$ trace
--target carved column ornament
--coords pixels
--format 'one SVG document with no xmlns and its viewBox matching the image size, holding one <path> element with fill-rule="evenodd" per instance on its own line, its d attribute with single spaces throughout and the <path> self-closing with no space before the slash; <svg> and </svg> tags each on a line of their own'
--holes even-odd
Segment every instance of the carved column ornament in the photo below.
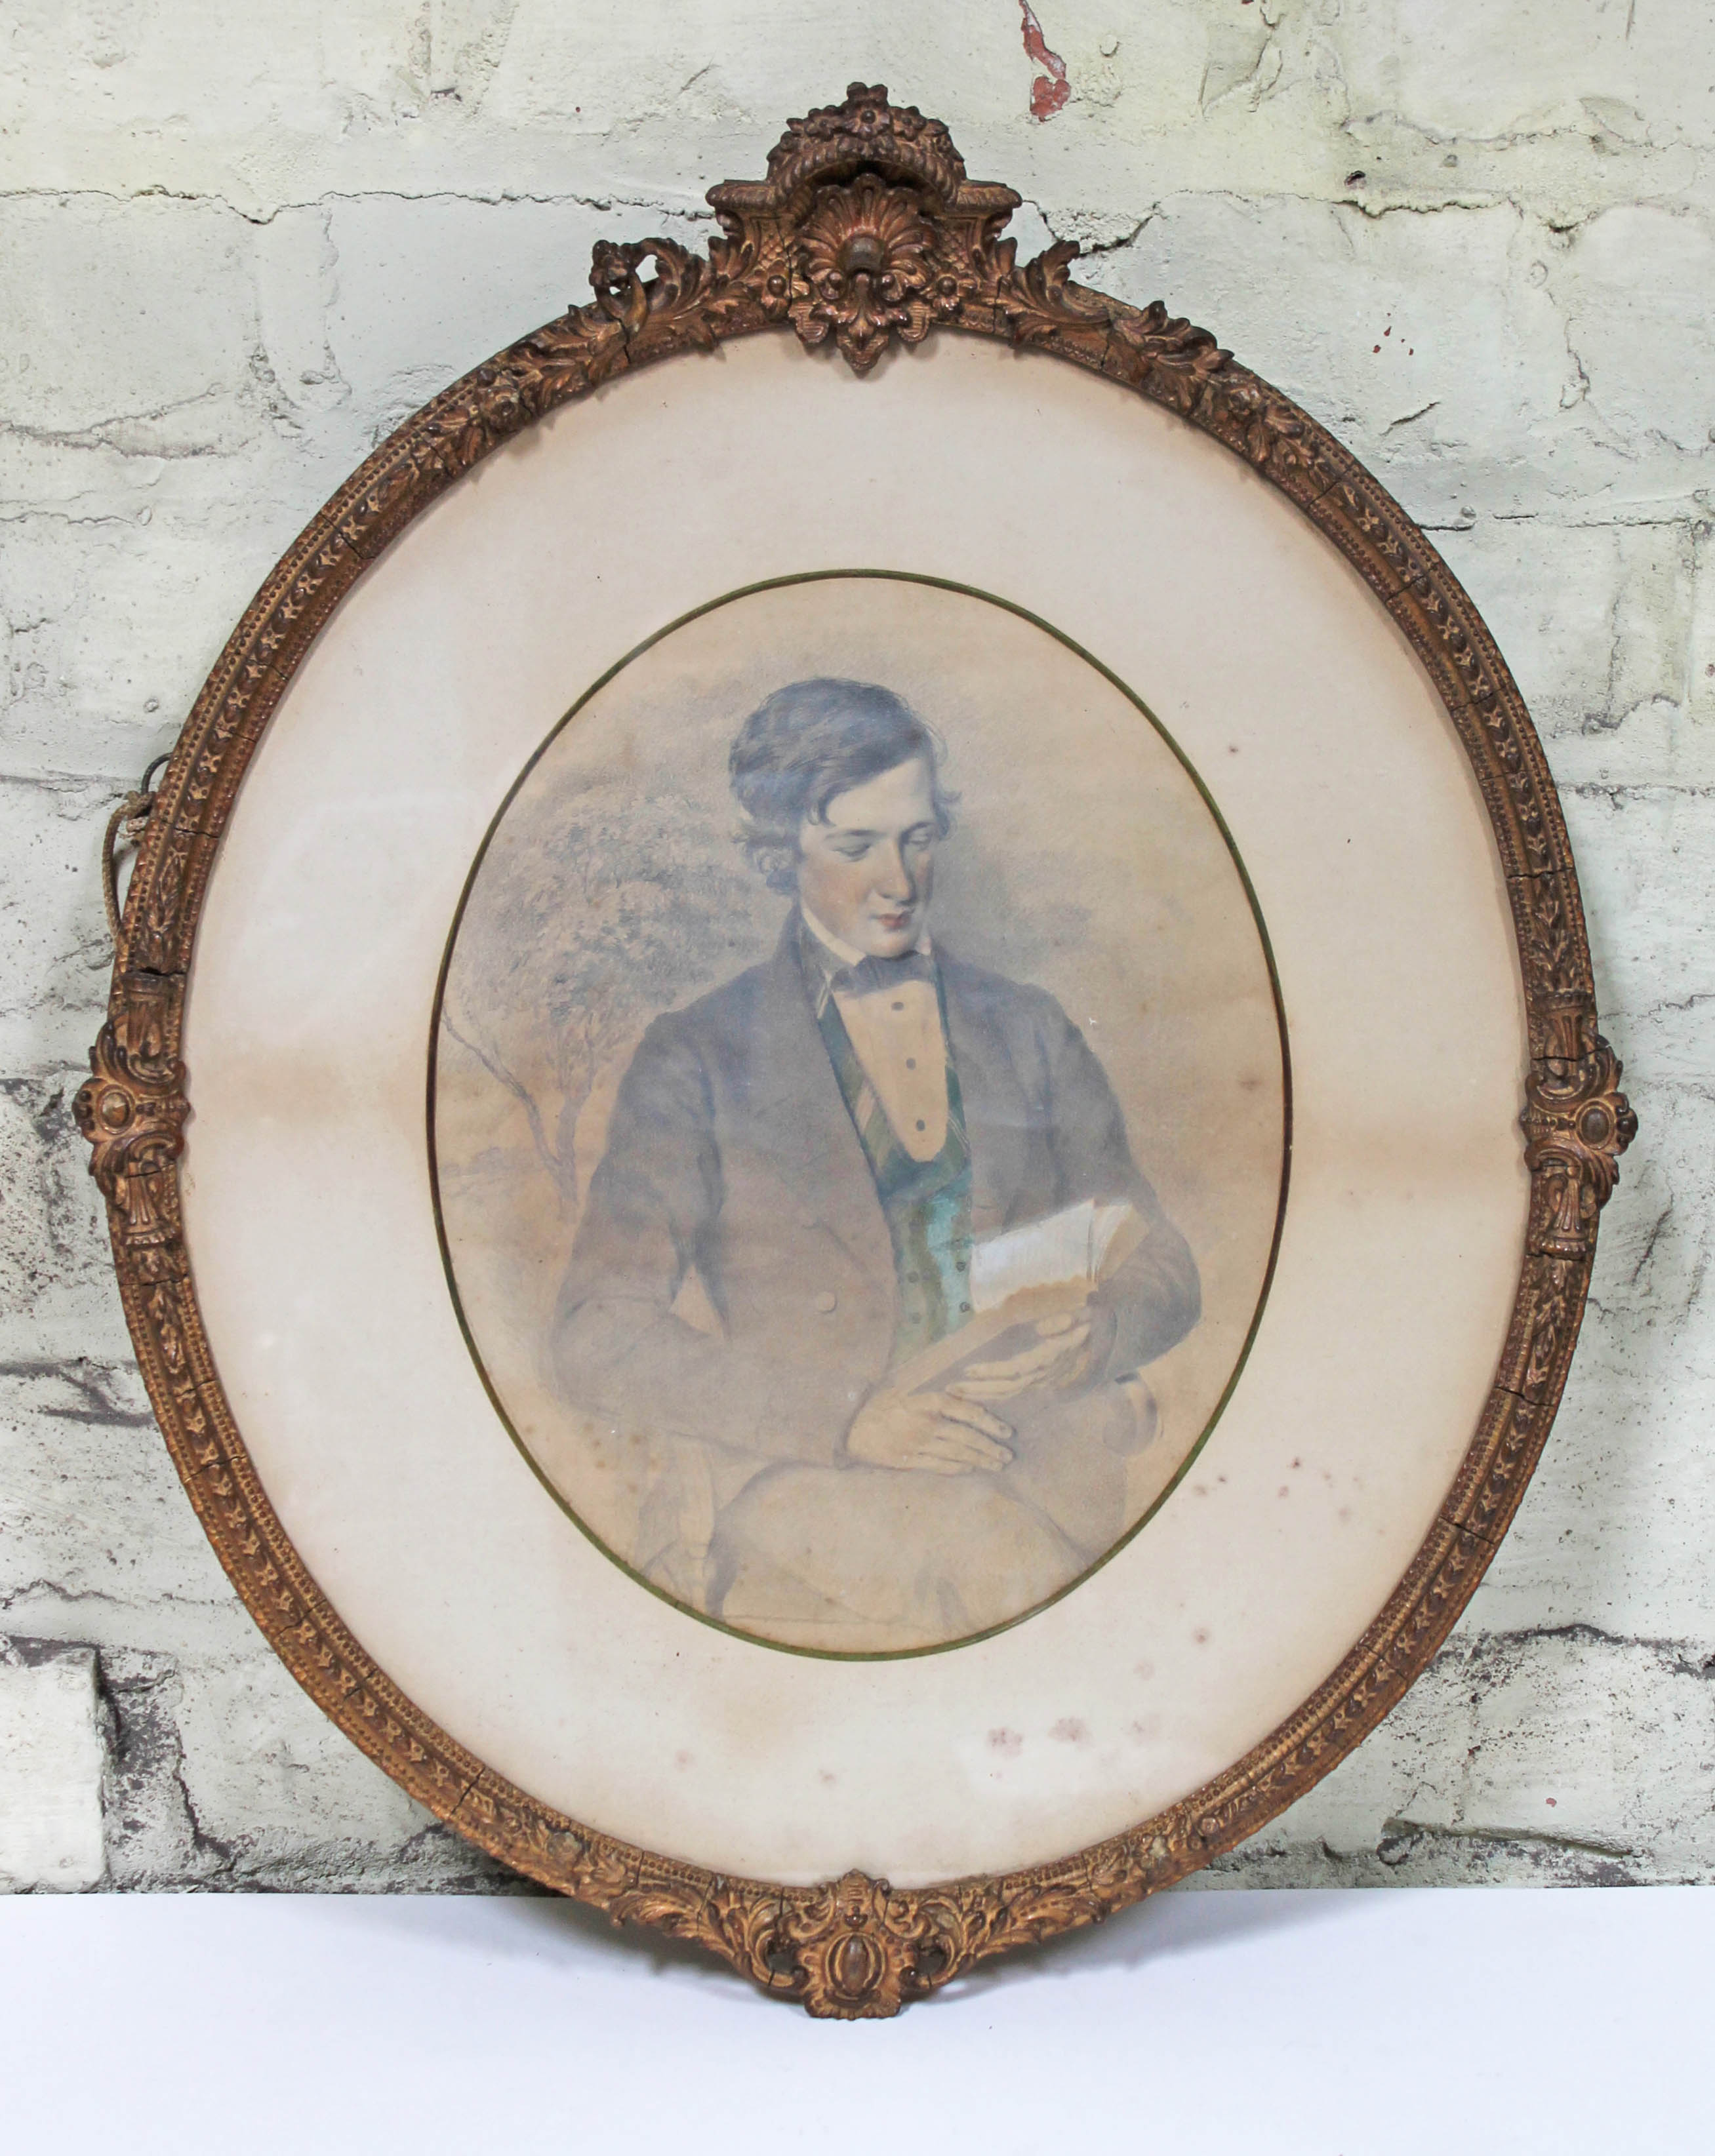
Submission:
<svg viewBox="0 0 1715 2156">
<path fill-rule="evenodd" d="M 158 1269 L 172 1257 L 178 1242 L 178 1207 L 175 1165 L 182 1151 L 189 1104 L 184 1091 L 186 1070 L 167 1046 L 178 1015 L 172 1007 L 173 984 L 152 976 L 133 978 L 90 1052 L 91 1076 L 75 1095 L 72 1111 L 79 1130 L 92 1147 L 90 1170 L 109 1206 L 115 1235 L 141 1266 Z"/>
<path fill-rule="evenodd" d="M 1521 1119 L 1527 1139 L 1526 1162 L 1535 1180 L 1535 1194 L 1544 1219 L 1533 1240 L 1543 1255 L 1564 1258 L 1581 1257 L 1594 1249 L 1598 1215 L 1618 1178 L 1618 1158 L 1636 1135 L 1637 1120 L 1619 1085 L 1622 1065 L 1598 1030 L 1593 1001 L 1580 998 L 1550 1005 L 1545 1014 L 1548 1053 L 1532 1067 L 1527 1083 L 1527 1105 Z"/>
<path fill-rule="evenodd" d="M 412 1794 L 502 1861 L 612 1913 L 698 1940 L 768 1989 L 831 2017 L 887 2015 L 992 1953 L 1105 1917 L 1208 1862 L 1291 1804 L 1360 1742 L 1430 1659 L 1471 1593 L 1528 1481 L 1563 1387 L 1588 1281 L 1598 1217 L 1636 1127 L 1597 1020 L 1576 878 L 1553 786 L 1521 697 L 1473 606 L 1425 536 L 1335 438 L 1198 328 L 1155 304 L 1138 309 L 1074 281 L 1064 242 L 1019 266 L 1004 228 L 1021 199 L 1009 187 L 972 182 L 943 125 L 857 84 L 841 102 L 789 123 L 760 181 L 726 182 L 708 193 L 721 228 L 704 255 L 660 237 L 594 249 L 591 302 L 571 309 L 449 386 L 379 446 L 283 557 L 245 614 L 194 705 L 141 831 L 108 1013 L 74 1108 L 109 1215 L 116 1265 L 140 1358 L 169 1446 L 218 1552 L 260 1626 L 313 1698 Z M 812 1889 L 721 1876 L 632 1846 L 566 1818 L 493 1774 L 404 1697 L 353 1639 L 306 1571 L 259 1483 L 215 1374 L 182 1242 L 177 1178 L 190 1104 L 179 1050 L 183 992 L 208 875 L 240 781 L 285 686 L 340 599 L 404 526 L 492 449 L 550 412 L 634 369 L 751 334 L 788 332 L 863 374 L 939 331 L 988 336 L 1071 362 L 1162 406 L 1219 441 L 1293 501 L 1364 579 L 1410 641 L 1443 702 L 1483 794 L 1514 916 L 1532 1055 L 1522 1119 L 1533 1196 L 1528 1243 L 1501 1368 L 1456 1483 L 1409 1571 L 1368 1630 L 1318 1691 L 1246 1757 L 1170 1810 L 1055 1865 L 900 1892 L 856 1873 Z"/>
</svg>

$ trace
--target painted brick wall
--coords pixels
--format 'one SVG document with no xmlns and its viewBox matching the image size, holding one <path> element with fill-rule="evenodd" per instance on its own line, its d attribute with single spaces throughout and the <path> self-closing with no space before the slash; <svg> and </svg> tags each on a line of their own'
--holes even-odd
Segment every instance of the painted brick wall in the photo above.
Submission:
<svg viewBox="0 0 1715 2156">
<path fill-rule="evenodd" d="M 1583 865 L 1601 1001 L 1645 1127 L 1608 1218 L 1584 1341 L 1553 1446 L 1499 1561 L 1435 1669 L 1365 1748 L 1221 1875 L 1261 1881 L 1646 1881 L 1715 1877 L 1715 1296 L 1707 1284 L 1715 1163 L 1715 965 L 1705 893 L 1715 859 L 1715 11 L 1692 0 L 1039 0 L 1048 60 L 1027 56 L 1018 0 L 3 0 L 0 29 L 0 1883 L 17 1887 L 322 1886 L 502 1888 L 506 1878 L 416 1811 L 300 1697 L 226 1586 L 172 1473 L 135 1373 L 68 1104 L 99 1018 L 108 955 L 95 861 L 104 814 L 172 732 L 229 627 L 280 548 L 382 433 L 454 374 L 579 295 L 597 237 L 701 236 L 707 180 L 756 173 L 783 119 L 870 79 L 947 120 L 973 171 L 1020 187 L 1024 246 L 1077 237 L 1092 282 L 1192 315 L 1332 426 L 1435 533 L 1501 639 L 1545 736 Z"/>
</svg>

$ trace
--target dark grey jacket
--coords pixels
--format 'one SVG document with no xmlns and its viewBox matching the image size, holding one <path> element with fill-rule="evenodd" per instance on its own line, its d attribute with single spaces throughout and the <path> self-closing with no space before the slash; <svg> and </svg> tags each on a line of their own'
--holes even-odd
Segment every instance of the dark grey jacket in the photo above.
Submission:
<svg viewBox="0 0 1715 2156">
<path fill-rule="evenodd" d="M 775 1460 L 834 1462 L 855 1410 L 886 1372 L 894 1335 L 896 1292 L 891 1245 L 871 1173 L 818 1029 L 802 973 L 794 914 L 773 957 L 646 1029 L 617 1096 L 605 1154 L 592 1181 L 556 1317 L 555 1360 L 568 1400 L 613 1415 L 623 1435 L 682 1435 Z M 937 952 L 972 1154 L 973 1235 L 987 1236 L 1087 1199 L 1128 1199 L 1153 1224 L 1145 1243 L 1102 1292 L 1117 1320 L 1107 1375 L 1132 1370 L 1167 1350 L 1195 1323 L 1201 1306 L 1195 1262 L 1132 1159 L 1120 1108 L 1099 1062 L 1051 995 Z M 721 1337 L 685 1322 L 673 1307 L 694 1270 L 721 1326 Z"/>
</svg>

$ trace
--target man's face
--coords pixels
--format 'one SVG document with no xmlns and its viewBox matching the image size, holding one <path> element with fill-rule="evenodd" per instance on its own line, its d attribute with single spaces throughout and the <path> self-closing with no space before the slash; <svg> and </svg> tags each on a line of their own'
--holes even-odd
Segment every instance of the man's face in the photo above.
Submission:
<svg viewBox="0 0 1715 2156">
<path fill-rule="evenodd" d="M 913 758 L 831 798 L 824 822 L 804 821 L 799 831 L 798 890 L 803 906 L 835 937 L 869 956 L 897 957 L 913 949 L 922 932 L 932 896 L 936 822 L 930 769 L 925 759 Z"/>
</svg>

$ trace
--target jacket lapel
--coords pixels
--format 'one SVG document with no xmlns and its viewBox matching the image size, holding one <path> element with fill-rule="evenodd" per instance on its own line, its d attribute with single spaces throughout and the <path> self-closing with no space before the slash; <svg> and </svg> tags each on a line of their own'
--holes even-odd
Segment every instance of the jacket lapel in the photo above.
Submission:
<svg viewBox="0 0 1715 2156">
<path fill-rule="evenodd" d="M 1026 1174 L 1031 1111 L 1004 1035 L 965 968 L 942 952 L 941 962 L 951 1048 L 957 1066 L 971 1152 L 973 1230 L 979 1238 L 1005 1227 Z"/>
<path fill-rule="evenodd" d="M 793 912 L 763 976 L 753 1044 L 752 1082 L 748 1091 L 757 1124 L 752 1145 L 793 1194 L 801 1224 L 819 1224 L 836 1236 L 856 1261 L 891 1280 L 891 1245 L 874 1178 L 824 1045 L 805 986 L 797 947 L 798 919 Z"/>
</svg>

